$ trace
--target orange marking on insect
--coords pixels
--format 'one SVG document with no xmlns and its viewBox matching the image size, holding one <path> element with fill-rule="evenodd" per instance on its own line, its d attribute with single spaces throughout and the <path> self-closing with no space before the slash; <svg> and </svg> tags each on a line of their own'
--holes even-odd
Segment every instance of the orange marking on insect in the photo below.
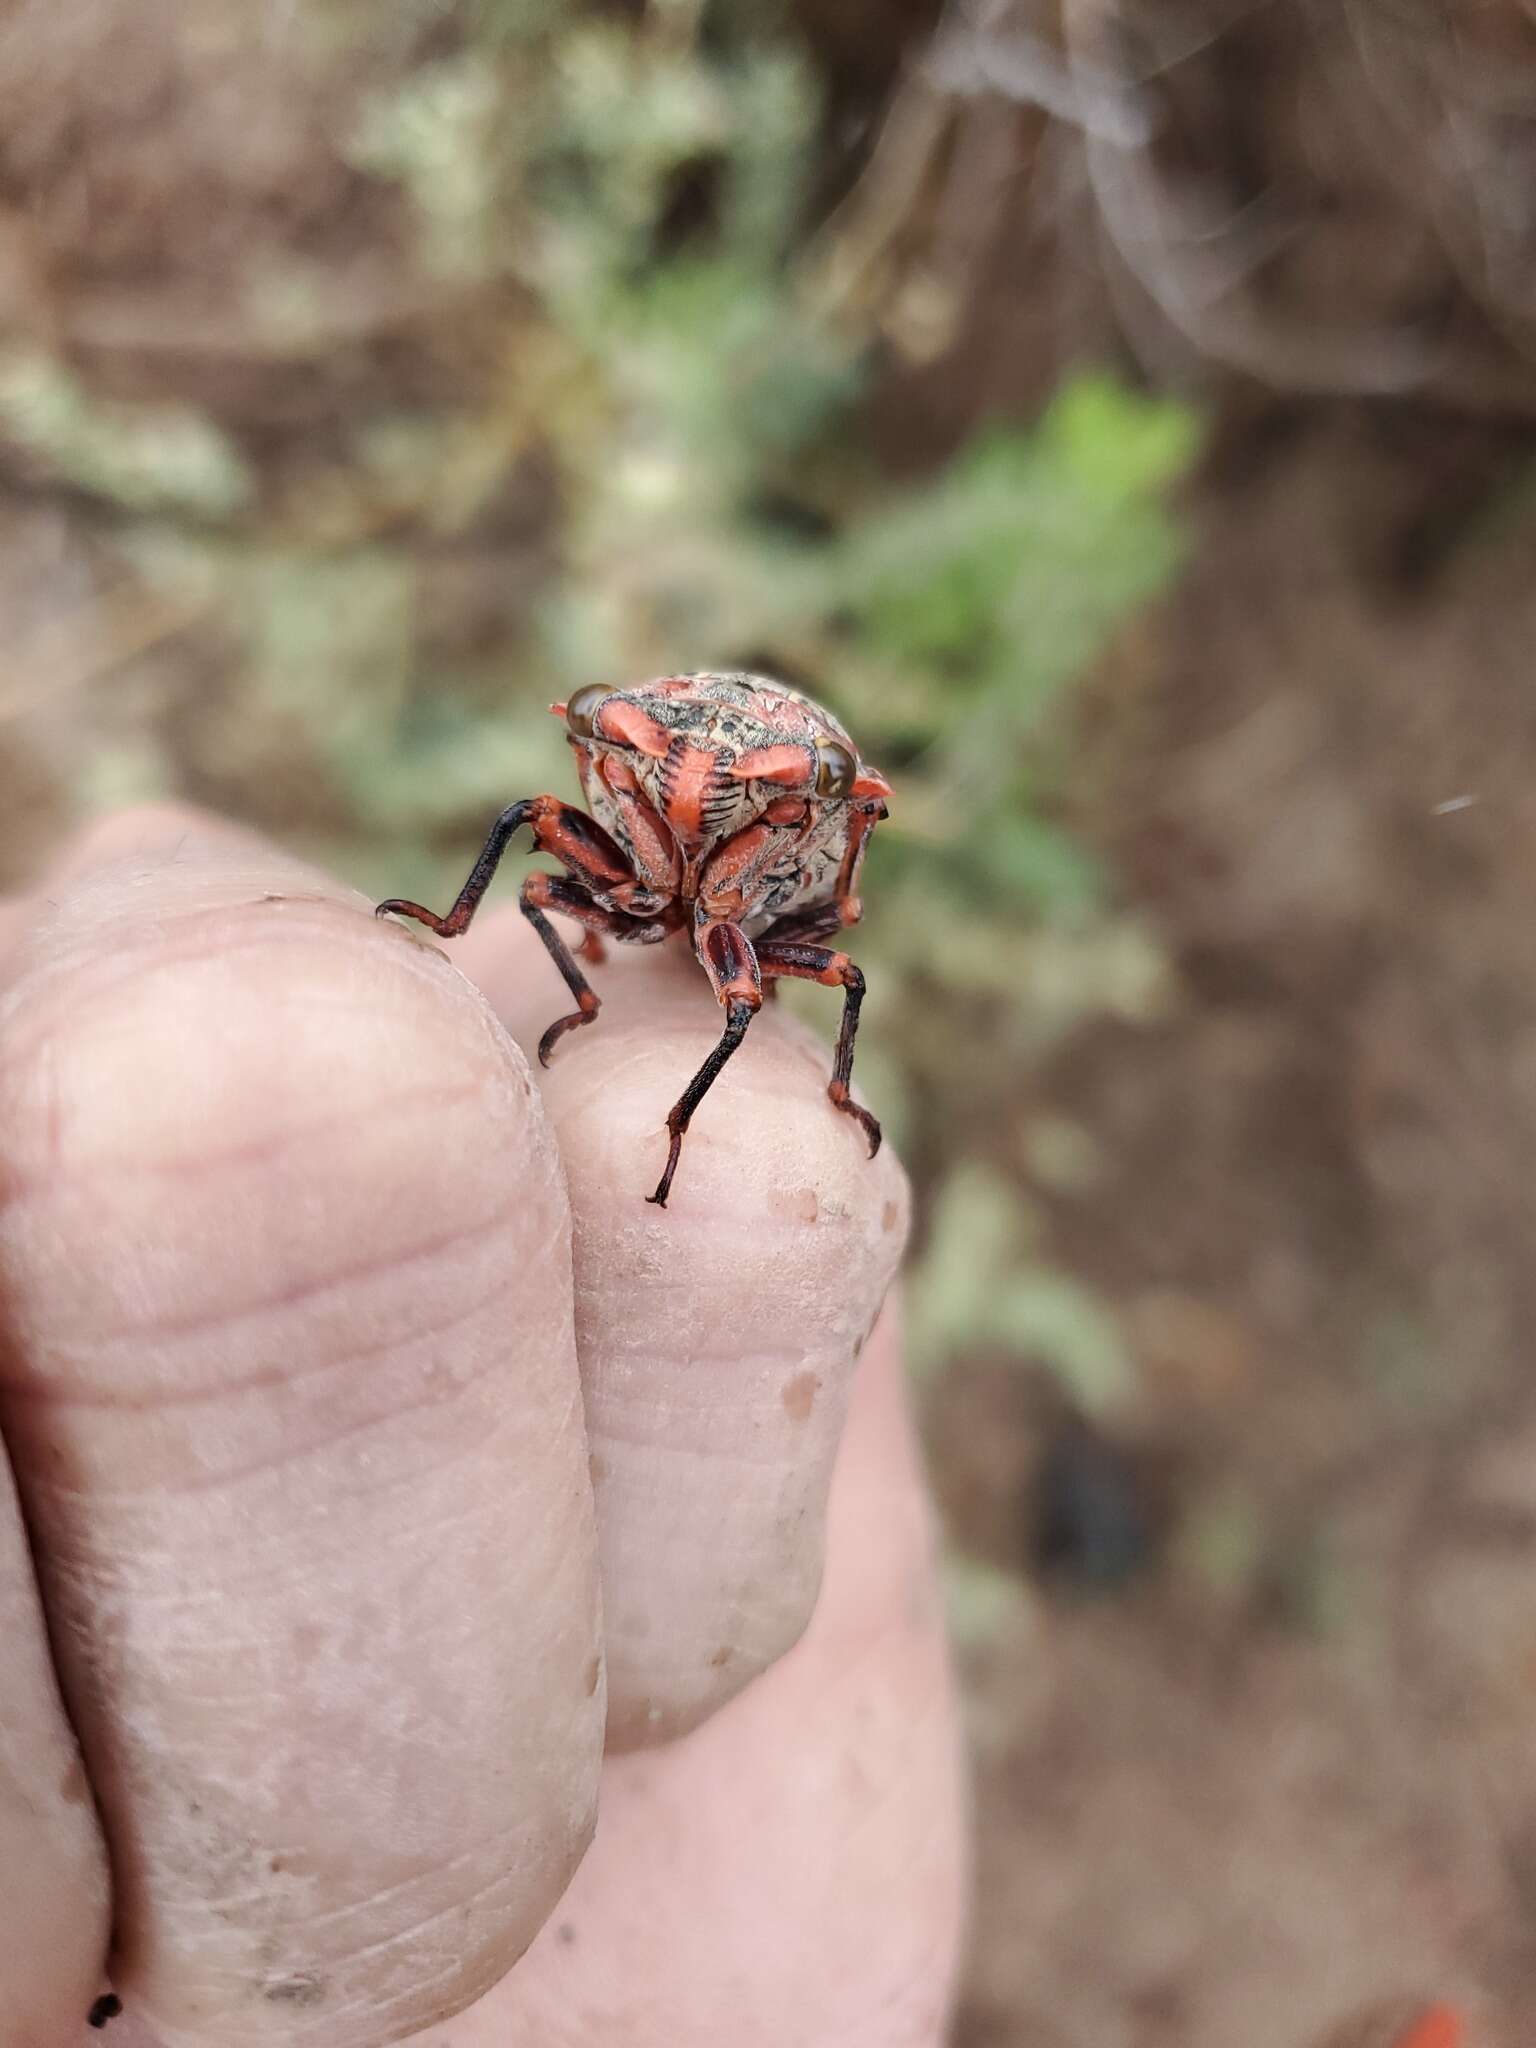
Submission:
<svg viewBox="0 0 1536 2048">
<path fill-rule="evenodd" d="M 650 889 L 665 894 L 674 894 L 682 882 L 683 864 L 675 838 L 655 812 L 631 767 L 616 756 L 604 755 L 595 770 L 623 818 L 638 878 Z"/>
<path fill-rule="evenodd" d="M 862 768 L 852 787 L 851 794 L 854 798 L 889 798 L 893 793 L 892 786 L 880 771 L 866 766 Z"/>
<path fill-rule="evenodd" d="M 698 882 L 698 897 L 711 917 L 729 919 L 739 917 L 747 907 L 743 891 L 753 885 L 755 875 L 764 856 L 779 841 L 775 829 L 764 819 L 759 819 L 718 846 L 709 856 Z"/>
<path fill-rule="evenodd" d="M 601 706 L 594 721 L 594 731 L 600 736 L 633 746 L 640 752 L 652 758 L 664 758 L 674 738 L 667 728 L 637 706 L 620 699 L 610 699 Z"/>
<path fill-rule="evenodd" d="M 1444 2003 L 1436 2003 L 1419 2016 L 1395 2044 L 1395 2048 L 1461 2048 L 1465 2038 L 1464 2022 L 1456 2011 Z"/>
<path fill-rule="evenodd" d="M 808 747 L 785 744 L 752 749 L 738 756 L 728 772 L 732 779 L 769 781 L 792 787 L 809 785 L 815 773 L 814 751 Z"/>
<path fill-rule="evenodd" d="M 844 905 L 845 922 L 856 923 L 862 914 L 855 891 L 863 858 L 865 843 L 878 821 L 877 814 L 856 809 L 851 813 L 846 846 L 837 881 L 835 895 Z"/>
<path fill-rule="evenodd" d="M 703 805 L 709 784 L 716 771 L 717 755 L 711 750 L 682 744 L 671 755 L 665 775 L 664 815 L 678 837 L 687 844 L 695 843 L 702 834 Z"/>
<path fill-rule="evenodd" d="M 721 1003 L 746 1001 L 755 1011 L 761 1003 L 761 979 L 756 957 L 745 935 L 731 922 L 721 922 L 708 925 L 700 935 L 701 957 Z"/>
</svg>

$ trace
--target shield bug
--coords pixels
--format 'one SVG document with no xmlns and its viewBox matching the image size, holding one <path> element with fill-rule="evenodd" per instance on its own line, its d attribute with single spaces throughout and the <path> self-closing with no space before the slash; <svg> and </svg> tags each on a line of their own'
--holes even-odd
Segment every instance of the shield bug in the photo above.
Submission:
<svg viewBox="0 0 1536 2048">
<path fill-rule="evenodd" d="M 709 671 L 663 678 L 627 689 L 588 684 L 551 710 L 565 721 L 587 809 L 547 794 L 521 799 L 500 813 L 452 908 L 442 917 L 414 902 L 391 898 L 377 906 L 451 938 L 467 929 L 515 832 L 528 824 L 535 849 L 555 856 L 566 874 L 531 873 L 523 882 L 519 901 L 578 1005 L 547 1028 L 537 1049 L 544 1064 L 564 1033 L 594 1021 L 600 1001 L 547 913 L 571 919 L 585 929 L 578 951 L 588 962 L 601 961 L 603 939 L 648 946 L 685 932 L 726 1016 L 722 1036 L 668 1114 L 669 1153 L 651 1202 L 665 1206 L 688 1125 L 776 980 L 787 975 L 843 989 L 844 1005 L 828 1092 L 834 1105 L 861 1125 L 873 1155 L 880 1145 L 880 1125 L 850 1095 L 850 1076 L 864 980 L 856 964 L 824 942 L 862 914 L 855 888 L 869 835 L 887 813 L 888 781 L 862 761 L 844 728 L 814 701 L 786 685 L 753 674 Z"/>
</svg>

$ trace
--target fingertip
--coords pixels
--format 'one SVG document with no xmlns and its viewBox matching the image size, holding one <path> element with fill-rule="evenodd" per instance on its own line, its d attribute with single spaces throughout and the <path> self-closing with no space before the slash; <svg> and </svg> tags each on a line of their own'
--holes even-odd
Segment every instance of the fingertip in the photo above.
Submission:
<svg viewBox="0 0 1536 2048">
<path fill-rule="evenodd" d="M 909 1207 L 905 1178 L 890 1151 L 870 1157 L 865 1133 L 827 1097 L 830 1053 L 790 1016 L 763 1011 L 691 1121 L 673 1183 L 654 1184 L 668 1153 L 667 1113 L 720 1034 L 720 1012 L 692 961 L 631 956 L 602 978 L 603 1010 L 542 1077 L 543 1096 L 560 1144 L 573 1212 L 577 1323 L 599 1519 L 610 1687 L 609 1748 L 665 1741 L 696 1725 L 782 1654 L 804 1630 L 819 1587 L 826 1494 L 854 1361 L 901 1255 Z M 547 1016 L 554 977 L 515 940 L 499 960 L 487 935 L 475 965 L 506 1019 L 525 1034 Z"/>
<path fill-rule="evenodd" d="M 135 806 L 88 819 L 46 866 L 41 884 L 45 892 L 61 888 L 96 869 L 118 863 L 160 865 L 178 861 L 189 864 L 240 853 L 272 856 L 273 851 L 254 829 L 187 803 L 168 801 Z"/>
</svg>

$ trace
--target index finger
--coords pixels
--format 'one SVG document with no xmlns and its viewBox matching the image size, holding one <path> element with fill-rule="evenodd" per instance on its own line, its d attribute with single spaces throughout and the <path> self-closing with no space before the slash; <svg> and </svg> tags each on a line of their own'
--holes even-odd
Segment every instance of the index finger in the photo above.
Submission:
<svg viewBox="0 0 1536 2048">
<path fill-rule="evenodd" d="M 671 1738 L 698 1724 L 792 1646 L 809 1621 L 821 1579 L 826 1504 L 854 1366 L 900 1258 L 909 1213 L 905 1177 L 887 1148 L 871 1161 L 862 1132 L 827 1102 L 828 1052 L 774 1005 L 761 1013 L 693 1124 L 667 1209 L 644 1201 L 666 1151 L 666 1111 L 719 1035 L 719 1010 L 684 945 L 616 951 L 592 978 L 604 1005 L 593 1025 L 562 1042 L 541 1078 L 545 1105 L 562 1152 L 573 1210 L 577 1337 L 597 1505 L 608 1676 L 610 1749 Z M 560 984 L 521 918 L 510 909 L 475 926 L 452 955 L 483 987 L 508 1029 L 530 1050 L 561 1005 Z"/>
</svg>

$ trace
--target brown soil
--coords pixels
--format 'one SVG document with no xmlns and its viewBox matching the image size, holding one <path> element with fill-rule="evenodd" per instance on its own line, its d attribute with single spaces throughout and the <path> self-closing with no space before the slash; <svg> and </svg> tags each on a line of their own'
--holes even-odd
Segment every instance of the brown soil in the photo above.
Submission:
<svg viewBox="0 0 1536 2048">
<path fill-rule="evenodd" d="M 1198 492 L 1199 554 L 1179 596 L 1110 665 L 1084 716 L 1083 820 L 1170 951 L 1182 980 L 1177 1015 L 1159 1027 L 1093 1026 L 1032 1082 L 1031 1104 L 1089 1130 L 1100 1162 L 1090 1186 L 1050 1201 L 1058 1257 L 1120 1308 L 1143 1376 L 1135 1413 L 1104 1442 L 1065 1440 L 1012 1361 L 973 1359 L 945 1380 L 929 1424 L 938 1486 L 967 1549 L 1027 1573 L 1032 1592 L 992 1645 L 969 1658 L 983 1858 L 963 2048 L 1318 2048 L 1349 2020 L 1386 2048 L 1399 2015 L 1440 1996 L 1467 2015 L 1472 2048 L 1516 2048 L 1536 2037 L 1536 1391 L 1525 1354 L 1536 1305 L 1536 969 L 1528 884 L 1536 859 L 1536 700 L 1528 686 L 1536 607 L 1529 528 L 1500 495 L 1513 437 L 1348 407 L 1236 407 Z M 1067 1490 L 1043 1581 L 1038 1523 L 1042 1446 L 1051 1444 L 1058 1496 L 1065 1441 Z M 1096 1600 L 1082 1590 L 1119 1524 L 1129 1568 Z"/>
</svg>

